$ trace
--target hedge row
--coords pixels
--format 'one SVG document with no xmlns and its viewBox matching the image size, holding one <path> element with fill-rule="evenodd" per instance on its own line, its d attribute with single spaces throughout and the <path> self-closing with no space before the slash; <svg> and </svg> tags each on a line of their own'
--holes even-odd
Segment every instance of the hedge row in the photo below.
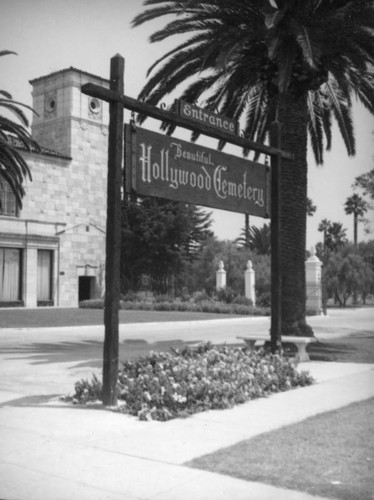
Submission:
<svg viewBox="0 0 374 500">
<path fill-rule="evenodd" d="M 171 302 L 167 301 L 163 302 L 151 301 L 126 301 L 120 300 L 120 309 L 125 310 L 167 311 L 198 312 L 225 314 L 250 315 L 255 316 L 270 316 L 270 308 L 260 308 L 252 306 L 232 303 L 228 304 L 220 302 L 210 301 L 202 301 L 197 303 L 177 301 Z M 80 308 L 96 309 L 103 309 L 104 305 L 103 299 L 93 299 L 80 302 L 79 305 Z"/>
</svg>

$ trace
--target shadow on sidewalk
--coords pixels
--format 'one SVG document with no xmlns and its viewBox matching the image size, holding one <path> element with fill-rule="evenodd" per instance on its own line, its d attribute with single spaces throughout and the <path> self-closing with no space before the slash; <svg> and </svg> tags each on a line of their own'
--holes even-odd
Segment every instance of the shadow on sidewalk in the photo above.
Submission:
<svg viewBox="0 0 374 500">
<path fill-rule="evenodd" d="M 44 405 L 55 399 L 59 397 L 59 394 L 50 394 L 48 395 L 38 395 L 26 396 L 18 398 L 3 402 L 0 404 L 0 408 L 7 407 L 36 407 Z"/>
<path fill-rule="evenodd" d="M 67 341 L 65 342 L 55 342 L 51 343 L 45 342 L 27 344 L 22 346 L 1 348 L 1 354 L 7 355 L 7 361 L 18 360 L 22 360 L 26 361 L 31 365 L 37 365 L 57 363 L 75 363 L 68 369 L 85 368 L 101 368 L 103 360 L 103 342 L 99 341 L 86 341 L 72 342 Z M 195 345 L 201 341 L 184 341 L 180 340 L 162 341 L 151 343 L 144 339 L 127 339 L 119 343 L 119 358 L 120 362 L 148 355 L 151 351 L 162 352 L 167 352 L 171 349 L 182 349 L 188 345 Z"/>
<path fill-rule="evenodd" d="M 23 408 L 60 409 L 101 410 L 107 410 L 101 403 L 84 405 L 82 404 L 74 404 L 70 402 L 60 400 L 61 394 L 49 394 L 47 395 L 36 395 L 26 396 L 6 401 L 0 403 L 0 408 L 10 407 L 17 408 Z"/>
<path fill-rule="evenodd" d="M 370 331 L 364 331 L 364 330 L 352 335 L 344 338 L 328 339 L 321 340 L 308 346 L 307 350 L 312 361 L 324 361 L 360 363 L 374 363 L 374 333 Z M 318 334 L 315 335 L 318 339 Z"/>
</svg>

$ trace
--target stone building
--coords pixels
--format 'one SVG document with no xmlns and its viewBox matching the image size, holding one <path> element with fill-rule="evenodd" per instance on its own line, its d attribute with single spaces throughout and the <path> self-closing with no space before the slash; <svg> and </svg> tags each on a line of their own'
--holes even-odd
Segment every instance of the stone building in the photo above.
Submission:
<svg viewBox="0 0 374 500">
<path fill-rule="evenodd" d="M 30 168 L 33 180 L 25 185 L 26 193 L 21 210 L 17 210 L 14 197 L 5 182 L 0 183 L 0 306 L 17 305 L 27 307 L 48 305 L 75 307 L 80 300 L 102 296 L 104 291 L 107 162 L 109 110 L 107 104 L 81 93 L 81 86 L 89 81 L 109 88 L 109 81 L 73 68 L 69 68 L 31 81 L 32 88 L 34 115 L 32 126 L 32 135 L 42 148 L 40 153 L 21 151 Z"/>
</svg>

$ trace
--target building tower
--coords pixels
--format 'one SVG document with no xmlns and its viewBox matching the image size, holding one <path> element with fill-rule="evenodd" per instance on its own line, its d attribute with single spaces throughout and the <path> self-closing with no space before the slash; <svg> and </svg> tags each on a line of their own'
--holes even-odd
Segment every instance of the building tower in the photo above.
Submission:
<svg viewBox="0 0 374 500">
<path fill-rule="evenodd" d="M 31 81 L 33 88 L 33 106 L 37 114 L 34 118 L 32 126 L 32 135 L 40 145 L 71 158 L 69 168 L 61 172 L 58 179 L 60 206 L 55 207 L 56 216 L 67 225 L 58 234 L 60 241 L 60 257 L 58 275 L 59 305 L 77 305 L 80 300 L 96 297 L 103 294 L 105 251 L 106 196 L 109 109 L 107 104 L 97 99 L 84 95 L 81 91 L 82 85 L 89 82 L 109 88 L 109 81 L 73 68 L 69 68 Z"/>
<path fill-rule="evenodd" d="M 81 93 L 81 85 L 90 82 L 109 88 L 109 81 L 74 68 L 68 68 L 31 81 L 33 100 L 33 107 L 37 114 L 33 116 L 32 135 L 42 148 L 41 153 L 20 150 L 31 170 L 33 180 L 26 184 L 22 210 L 12 210 L 12 199 L 1 205 L 7 209 L 0 212 L 0 256 L 3 272 L 2 278 L 3 285 L 0 289 L 0 305 L 17 305 L 32 307 L 44 305 L 77 306 L 80 300 L 102 296 L 104 279 L 108 134 L 109 112 L 107 104 Z M 5 196 L 4 189 L 0 196 Z"/>
</svg>

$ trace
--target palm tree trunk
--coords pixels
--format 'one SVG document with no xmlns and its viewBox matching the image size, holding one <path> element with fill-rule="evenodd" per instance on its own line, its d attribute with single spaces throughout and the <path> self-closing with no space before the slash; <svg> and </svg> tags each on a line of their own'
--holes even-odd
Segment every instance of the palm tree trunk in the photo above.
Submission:
<svg viewBox="0 0 374 500">
<path fill-rule="evenodd" d="M 282 134 L 281 139 L 282 149 L 295 155 L 295 160 L 283 160 L 282 165 L 281 192 L 281 254 L 282 276 L 282 298 L 281 302 L 282 320 L 282 335 L 313 336 L 313 331 L 306 323 L 306 290 L 305 267 L 307 204 L 307 101 L 305 95 L 298 97 L 290 93 L 282 96 L 280 101 L 278 119 L 282 125 Z"/>
<path fill-rule="evenodd" d="M 358 226 L 358 216 L 356 212 L 354 212 L 354 246 L 357 246 L 357 242 L 358 238 L 357 234 Z"/>
</svg>

